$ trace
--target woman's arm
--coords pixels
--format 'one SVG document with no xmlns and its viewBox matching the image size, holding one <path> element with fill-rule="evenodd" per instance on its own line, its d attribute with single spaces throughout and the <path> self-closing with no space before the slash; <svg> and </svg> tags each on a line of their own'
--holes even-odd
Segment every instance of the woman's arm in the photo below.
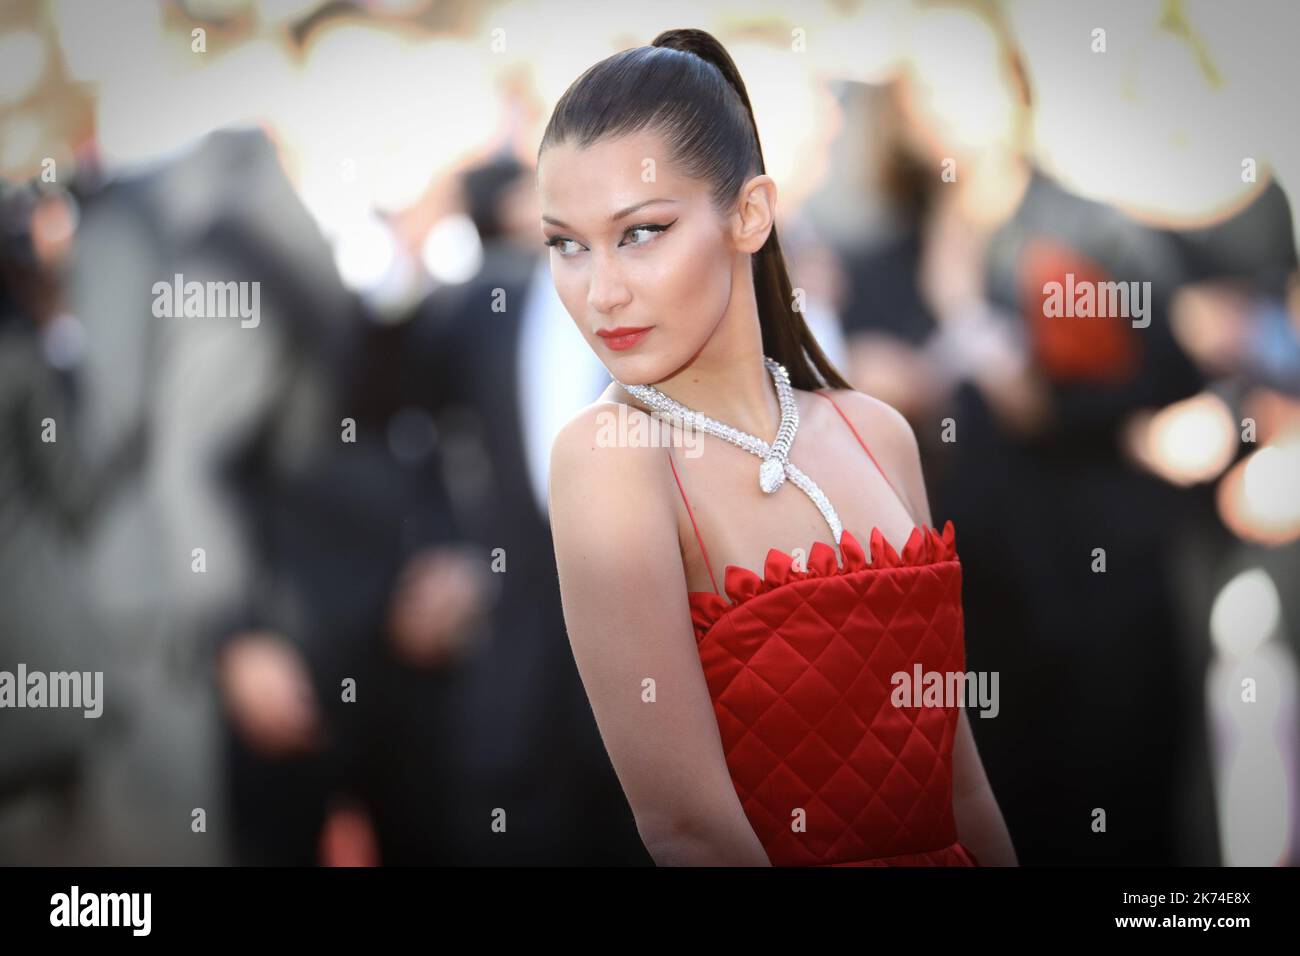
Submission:
<svg viewBox="0 0 1300 956">
<path fill-rule="evenodd" d="M 1018 865 L 1016 854 L 998 804 L 989 784 L 965 711 L 960 709 L 953 755 L 953 805 L 959 840 L 975 854 L 981 865 Z M 875 437 L 874 452 L 882 467 L 897 478 L 900 492 L 911 506 L 914 520 L 933 527 L 916 437 L 909 423 L 896 409 L 872 397 L 856 391 L 837 391 L 834 397 L 840 401 L 860 434 Z"/>
<path fill-rule="evenodd" d="M 982 866 L 1018 866 L 1018 860 L 1002 814 L 987 779 L 969 723 L 966 711 L 961 709 L 954 749 L 954 812 L 960 841 L 972 851 Z"/>
<path fill-rule="evenodd" d="M 740 804 L 725 761 L 715 714 L 695 643 L 679 544 L 671 472 L 664 447 L 611 447 L 599 439 L 601 425 L 617 406 L 601 403 L 584 410 L 561 430 L 552 447 L 549 500 L 554 546 L 565 621 L 575 660 L 599 729 L 648 851 L 659 865 L 771 865 Z M 641 434 L 655 434 L 655 424 L 647 421 Z"/>
</svg>

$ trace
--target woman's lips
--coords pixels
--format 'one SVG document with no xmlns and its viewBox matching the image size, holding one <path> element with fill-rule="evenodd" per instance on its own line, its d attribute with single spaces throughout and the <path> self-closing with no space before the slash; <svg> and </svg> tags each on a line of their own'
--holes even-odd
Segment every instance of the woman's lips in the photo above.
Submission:
<svg viewBox="0 0 1300 956">
<path fill-rule="evenodd" d="M 621 327 L 609 330 L 601 330 L 596 333 L 604 340 L 606 345 L 612 350 L 618 351 L 630 348 L 638 344 L 653 327 Z"/>
</svg>

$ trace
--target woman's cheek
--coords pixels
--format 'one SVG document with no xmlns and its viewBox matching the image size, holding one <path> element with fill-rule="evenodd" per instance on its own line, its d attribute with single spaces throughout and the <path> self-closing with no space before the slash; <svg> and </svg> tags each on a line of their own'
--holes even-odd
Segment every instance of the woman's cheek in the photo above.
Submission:
<svg viewBox="0 0 1300 956">
<path fill-rule="evenodd" d="M 679 314 L 690 314 L 699 308 L 701 293 L 707 292 L 710 278 L 707 266 L 701 268 L 701 259 L 694 248 L 676 250 L 672 256 L 662 256 L 655 264 L 651 274 L 646 275 L 642 284 L 662 307 L 669 308 Z"/>
<path fill-rule="evenodd" d="M 702 253 L 695 263 L 692 285 L 689 292 L 693 305 L 693 311 L 700 314 L 701 319 L 719 319 L 730 298 L 730 283 L 731 275 L 728 263 Z"/>
</svg>

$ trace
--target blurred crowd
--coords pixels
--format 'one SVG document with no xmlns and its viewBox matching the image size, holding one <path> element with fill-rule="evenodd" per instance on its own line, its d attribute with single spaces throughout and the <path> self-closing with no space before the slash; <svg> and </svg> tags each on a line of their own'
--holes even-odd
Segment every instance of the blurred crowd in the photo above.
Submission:
<svg viewBox="0 0 1300 956">
<path fill-rule="evenodd" d="M 971 724 L 1022 864 L 1293 864 L 1300 856 L 1300 587 L 1300 270 L 1291 197 L 1300 186 L 1300 132 L 1277 109 L 1299 87 L 1289 49 L 1300 14 L 1263 4 L 1253 25 L 1190 2 L 1102 4 L 1085 13 L 1016 2 L 814 4 L 740 30 L 744 4 L 692 5 L 690 23 L 612 10 L 569 22 L 548 3 L 50 0 L 0 12 L 0 670 L 104 672 L 103 717 L 56 709 L 0 709 L 0 863 L 650 864 L 587 704 L 565 635 L 547 519 L 547 461 L 553 434 L 610 382 L 555 295 L 540 232 L 532 163 L 550 105 L 587 64 L 675 25 L 715 30 L 747 79 L 779 197 L 781 238 L 818 341 L 856 387 L 902 410 L 918 435 L 935 520 L 953 519 L 962 558 L 968 670 L 999 673 L 999 717 Z M 255 285 L 256 318 L 160 304 L 162 287 Z M 1050 308 L 1051 289 L 1133 287 L 1124 315 Z M 543 45 L 543 24 L 574 42 Z"/>
</svg>

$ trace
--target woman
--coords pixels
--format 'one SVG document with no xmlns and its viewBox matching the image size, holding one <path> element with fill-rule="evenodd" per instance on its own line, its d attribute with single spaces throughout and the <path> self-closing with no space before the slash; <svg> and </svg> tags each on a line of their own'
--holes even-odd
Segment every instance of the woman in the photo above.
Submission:
<svg viewBox="0 0 1300 956">
<path fill-rule="evenodd" d="M 586 70 L 558 102 L 539 149 L 538 182 L 543 234 L 558 295 L 616 381 L 562 429 L 552 449 L 550 508 L 565 618 L 575 658 L 600 730 L 648 850 L 659 865 L 1014 865 L 1014 854 L 961 707 L 891 702 L 893 675 L 964 669 L 959 574 L 952 525 L 932 530 L 914 435 L 896 410 L 852 389 L 827 361 L 797 310 L 773 224 L 777 191 L 765 168 L 747 92 L 729 56 L 712 35 L 675 29 Z M 662 442 L 661 415 L 681 426 Z"/>
</svg>

